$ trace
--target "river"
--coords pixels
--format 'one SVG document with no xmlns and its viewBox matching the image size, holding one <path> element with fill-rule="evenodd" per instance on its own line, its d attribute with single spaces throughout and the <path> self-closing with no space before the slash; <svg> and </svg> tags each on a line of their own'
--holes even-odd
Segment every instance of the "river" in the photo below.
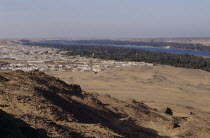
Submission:
<svg viewBox="0 0 210 138">
<path fill-rule="evenodd" d="M 127 48 L 138 49 L 147 51 L 156 52 L 164 52 L 178 54 L 186 54 L 198 56 L 203 56 L 210 57 L 210 51 L 199 51 L 187 50 L 179 49 L 167 48 L 161 47 L 145 46 L 141 46 L 125 45 L 109 45 L 93 44 L 87 44 L 75 43 L 63 41 L 47 41 L 46 43 L 46 41 L 43 43 L 54 44 L 59 44 L 72 45 L 76 45 L 93 46 L 101 46 L 118 47 Z"/>
</svg>

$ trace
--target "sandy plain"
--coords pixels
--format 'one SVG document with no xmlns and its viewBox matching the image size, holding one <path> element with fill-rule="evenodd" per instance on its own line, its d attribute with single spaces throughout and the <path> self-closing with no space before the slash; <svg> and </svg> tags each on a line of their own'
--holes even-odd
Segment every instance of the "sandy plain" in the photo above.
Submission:
<svg viewBox="0 0 210 138">
<path fill-rule="evenodd" d="M 181 107 L 188 108 L 193 108 L 210 113 L 210 73 L 205 71 L 200 70 L 180 68 L 176 67 L 166 66 L 158 65 L 160 66 L 148 67 L 140 67 L 136 68 L 132 67 L 126 68 L 117 68 L 109 70 L 95 74 L 92 72 L 46 72 L 48 74 L 61 79 L 70 84 L 80 84 L 84 91 L 93 92 L 101 94 L 108 94 L 119 99 L 123 100 L 134 99 L 146 103 L 150 106 L 156 108 L 160 110 L 165 107 L 170 105 L 175 110 Z"/>
</svg>

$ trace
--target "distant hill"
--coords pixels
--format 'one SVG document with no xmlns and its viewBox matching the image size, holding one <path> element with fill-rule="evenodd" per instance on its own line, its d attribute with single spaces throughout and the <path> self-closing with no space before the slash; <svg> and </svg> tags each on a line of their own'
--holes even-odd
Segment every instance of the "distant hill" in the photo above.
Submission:
<svg viewBox="0 0 210 138">
<path fill-rule="evenodd" d="M 179 38 L 138 38 L 128 39 L 130 38 L 126 39 L 121 39 L 119 40 L 134 41 L 138 41 L 151 42 L 149 41 L 158 42 L 167 42 L 182 43 L 198 44 L 201 44 L 206 46 L 210 46 L 210 37 L 185 37 L 187 38 L 183 37 L 183 38 L 181 37 Z"/>
<path fill-rule="evenodd" d="M 20 71 L 0 73 L 0 137 L 57 137 L 99 137 L 107 137 L 111 138 L 122 137 L 128 137 L 135 138 L 140 137 L 144 138 L 159 137 L 210 137 L 210 132 L 209 128 L 197 125 L 196 120 L 186 117 L 177 117 L 172 115 L 173 113 L 171 109 L 167 109 L 165 114 L 149 107 L 143 103 L 134 100 L 126 101 L 120 101 L 108 95 L 104 95 L 104 96 L 93 93 L 83 92 L 79 85 L 69 85 L 62 81 L 38 71 L 25 72 Z"/>
</svg>

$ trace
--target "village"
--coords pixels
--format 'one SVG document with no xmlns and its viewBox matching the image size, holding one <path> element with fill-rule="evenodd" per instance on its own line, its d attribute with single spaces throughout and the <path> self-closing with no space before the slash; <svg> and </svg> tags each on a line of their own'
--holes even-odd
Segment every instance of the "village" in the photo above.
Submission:
<svg viewBox="0 0 210 138">
<path fill-rule="evenodd" d="M 154 65 L 152 64 L 141 62 L 120 62 L 112 60 L 103 60 L 99 59 L 82 57 L 78 55 L 76 56 L 70 56 L 68 55 L 68 51 L 63 51 L 59 49 L 46 47 L 34 46 L 27 46 L 19 44 L 10 44 L 8 45 L 0 45 L 0 70 L 18 70 L 29 71 L 33 70 L 48 71 L 63 71 L 80 72 L 84 72 L 89 71 L 98 72 L 114 68 L 126 67 L 137 66 L 148 66 L 150 67 Z"/>
</svg>

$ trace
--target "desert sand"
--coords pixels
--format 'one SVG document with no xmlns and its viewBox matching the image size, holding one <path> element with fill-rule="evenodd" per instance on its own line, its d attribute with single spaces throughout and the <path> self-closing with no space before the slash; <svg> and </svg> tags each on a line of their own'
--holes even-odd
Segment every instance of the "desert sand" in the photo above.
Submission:
<svg viewBox="0 0 210 138">
<path fill-rule="evenodd" d="M 91 137 L 98 138 L 152 138 L 162 137 L 166 138 L 175 137 L 209 138 L 210 134 L 210 130 L 209 113 L 204 111 L 187 106 L 183 106 L 175 104 L 167 104 L 171 109 L 168 108 L 162 111 L 157 108 L 152 108 L 148 106 L 144 102 L 135 100 L 128 100 L 122 101 L 107 95 L 86 92 L 84 91 L 85 87 L 81 89 L 80 85 L 71 84 L 69 85 L 59 79 L 47 75 L 36 70 L 29 72 L 18 71 L 8 72 L 0 72 L 0 137 L 48 137 L 73 138 L 77 137 L 82 138 L 87 138 Z M 154 76 L 154 73 L 149 76 L 146 72 L 154 69 L 143 69 L 147 71 L 138 77 L 138 72 L 122 69 L 124 70 L 113 70 L 109 72 L 102 72 L 102 74 L 95 74 L 100 81 L 103 78 L 103 73 L 107 73 L 109 74 L 106 79 L 98 86 L 94 83 L 99 81 L 91 82 L 91 78 L 82 81 L 89 83 L 92 83 L 92 89 L 96 86 L 96 89 L 105 88 L 105 86 L 114 82 L 124 82 L 123 84 L 119 84 L 118 95 L 120 98 L 120 88 L 123 92 L 121 93 L 127 93 L 125 89 L 128 85 L 132 85 L 126 89 L 131 91 L 136 89 L 134 85 L 138 84 L 137 78 L 145 79 L 145 83 L 153 80 L 158 83 L 164 81 L 168 78 Z M 154 102 L 150 101 L 150 105 L 161 107 L 163 100 L 156 95 L 157 99 L 161 102 Z M 115 78 L 116 71 L 120 73 L 123 78 Z M 107 88 L 111 91 L 112 89 L 117 90 L 116 84 Z M 134 79 L 137 83 L 128 82 L 127 86 L 124 86 L 126 82 Z M 137 94 L 130 92 L 131 97 L 135 97 Z M 130 96 L 124 94 L 123 99 Z M 75 76 L 75 78 L 81 79 L 82 73 L 80 77 Z M 143 88 L 143 84 L 139 85 Z M 162 96 L 167 92 L 163 92 Z M 149 96 L 153 94 L 150 92 Z M 153 97 L 155 100 L 155 95 Z"/>
<path fill-rule="evenodd" d="M 160 66 L 148 67 L 143 67 L 135 68 L 131 67 L 127 68 L 117 68 L 109 70 L 95 74 L 91 72 L 48 72 L 48 74 L 59 78 L 70 84 L 74 83 L 76 84 L 80 84 L 83 90 L 90 92 L 95 92 L 101 94 L 108 94 L 116 98 L 123 100 L 134 99 L 139 101 L 143 101 L 152 106 L 156 108 L 164 108 L 170 104 L 180 106 L 188 107 L 192 107 L 210 113 L 210 73 L 205 71 L 200 70 L 180 68 L 176 67 L 159 65 Z"/>
</svg>

